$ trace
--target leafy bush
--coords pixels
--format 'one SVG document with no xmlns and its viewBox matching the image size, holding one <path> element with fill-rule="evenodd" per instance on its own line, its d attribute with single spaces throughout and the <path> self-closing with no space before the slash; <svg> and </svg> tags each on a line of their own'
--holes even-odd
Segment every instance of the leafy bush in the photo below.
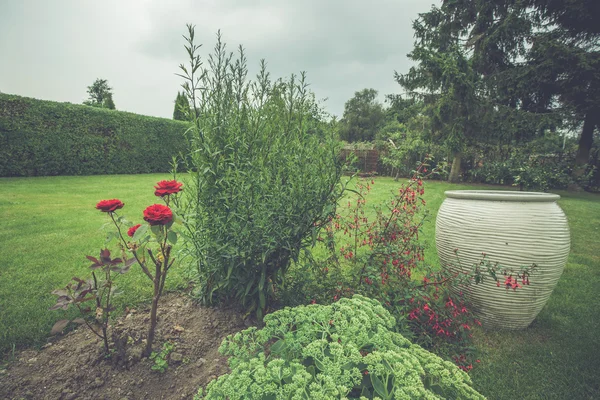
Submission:
<svg viewBox="0 0 600 400">
<path fill-rule="evenodd" d="M 198 293 L 206 303 L 224 297 L 233 298 L 261 318 L 274 292 L 274 288 L 281 280 L 291 261 L 297 259 L 302 249 L 312 244 L 323 221 L 333 212 L 340 193 L 341 162 L 338 157 L 338 144 L 312 94 L 308 91 L 304 73 L 299 79 L 293 75 L 287 80 L 271 80 L 263 60 L 256 81 L 248 81 L 244 50 L 240 47 L 237 59 L 227 52 L 219 33 L 213 53 L 208 59 L 209 68 L 204 69 L 194 42 L 194 28 L 188 25 L 189 33 L 187 49 L 191 59 L 189 66 L 181 66 L 185 80 L 184 88 L 190 101 L 194 124 L 188 135 L 190 152 L 187 165 L 190 175 L 186 182 L 186 208 L 179 211 L 185 216 L 189 249 L 197 265 Z"/>
<path fill-rule="evenodd" d="M 526 189 L 547 191 L 551 189 L 563 189 L 567 187 L 571 180 L 570 175 L 571 166 L 568 160 L 559 158 L 558 156 L 552 155 L 545 156 L 524 154 L 520 152 L 513 154 L 507 161 L 491 161 L 484 164 L 480 167 L 469 171 L 470 180 L 484 183 L 499 184 L 510 184 L 514 186 L 518 186 L 521 190 Z"/>
<path fill-rule="evenodd" d="M 394 332 L 395 320 L 377 301 L 356 294 L 352 299 L 345 298 L 329 306 L 313 305 L 282 309 L 266 316 L 264 329 L 253 327 L 226 338 L 220 348 L 221 354 L 229 356 L 231 372 L 208 384 L 206 396 L 200 388 L 197 399 L 338 399 L 342 398 L 381 399 L 437 399 L 441 398 L 484 399 L 472 388 L 469 376 L 451 363 L 443 360 Z"/>
<path fill-rule="evenodd" d="M 169 171 L 171 159 L 185 149 L 184 132 L 190 124 L 182 122 L 87 106 L 45 101 L 5 94 L 0 94 L 0 176 L 92 175 L 97 174 L 131 174 Z"/>
<path fill-rule="evenodd" d="M 390 167 L 393 175 L 397 176 L 410 176 L 415 164 L 424 158 L 430 152 L 431 144 L 426 141 L 423 134 L 420 132 L 409 129 L 406 125 L 393 120 L 385 126 L 379 133 L 379 145 L 385 150 L 382 160 L 384 165 Z"/>
<path fill-rule="evenodd" d="M 521 189 L 537 190 L 564 189 L 572 182 L 570 176 L 574 160 L 574 153 L 576 146 L 574 138 L 565 138 L 556 132 L 547 132 L 542 136 L 521 145 L 489 146 L 482 145 L 476 167 L 468 171 L 468 179 L 475 182 L 498 184 L 510 184 Z"/>
<path fill-rule="evenodd" d="M 549 156 L 534 156 L 515 158 L 512 170 L 514 186 L 519 186 L 521 190 L 528 189 L 547 191 L 551 189 L 565 189 L 571 181 L 570 174 L 571 167 L 567 161 L 553 155 Z"/>
</svg>

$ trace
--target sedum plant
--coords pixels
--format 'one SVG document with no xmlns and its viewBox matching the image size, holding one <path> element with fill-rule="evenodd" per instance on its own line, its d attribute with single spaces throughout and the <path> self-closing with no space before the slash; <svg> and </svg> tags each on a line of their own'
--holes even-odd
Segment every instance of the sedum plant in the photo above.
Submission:
<svg viewBox="0 0 600 400">
<path fill-rule="evenodd" d="M 311 305 L 282 309 L 264 317 L 265 326 L 261 329 L 253 327 L 226 338 L 219 349 L 222 354 L 229 356 L 230 373 L 210 382 L 204 392 L 201 388 L 194 399 L 425 399 L 483 399 L 484 397 L 472 388 L 470 377 L 451 362 L 445 361 L 393 331 L 395 320 L 379 302 L 356 294 L 353 298 L 344 298 L 330 305 Z"/>
<path fill-rule="evenodd" d="M 240 47 L 236 56 L 228 52 L 220 34 L 206 67 L 200 58 L 198 45 L 194 44 L 194 27 L 188 26 L 186 49 L 190 58 L 189 64 L 180 66 L 184 89 L 190 102 L 189 116 L 193 123 L 187 134 L 189 151 L 183 158 L 189 177 L 185 182 L 187 189 L 178 213 L 185 216 L 187 245 L 195 265 L 199 296 L 206 303 L 225 298 L 236 301 L 261 319 L 278 285 L 282 280 L 291 262 L 297 259 L 302 250 L 313 244 L 320 226 L 334 212 L 336 201 L 340 195 L 341 162 L 338 156 L 338 144 L 331 126 L 308 88 L 304 73 L 299 77 L 293 75 L 287 80 L 273 80 L 266 69 L 266 63 L 262 61 L 256 79 L 249 79 L 244 49 Z"/>
</svg>

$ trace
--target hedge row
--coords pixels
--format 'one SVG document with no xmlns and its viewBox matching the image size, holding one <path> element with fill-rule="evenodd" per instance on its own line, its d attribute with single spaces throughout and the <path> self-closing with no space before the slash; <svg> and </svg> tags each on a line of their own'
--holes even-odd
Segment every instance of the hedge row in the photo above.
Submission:
<svg viewBox="0 0 600 400">
<path fill-rule="evenodd" d="M 90 175 L 99 174 L 128 174 L 162 172 L 169 171 L 172 157 L 183 151 L 185 146 L 184 133 L 189 125 L 184 122 L 86 106 L 40 100 L 12 95 L 0 94 L 0 176 Z"/>
</svg>

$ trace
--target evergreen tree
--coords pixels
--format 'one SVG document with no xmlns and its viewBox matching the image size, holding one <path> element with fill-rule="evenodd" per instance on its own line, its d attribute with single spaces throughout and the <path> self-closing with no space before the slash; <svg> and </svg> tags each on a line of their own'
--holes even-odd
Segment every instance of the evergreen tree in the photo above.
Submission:
<svg viewBox="0 0 600 400">
<path fill-rule="evenodd" d="M 448 17 L 444 29 L 463 36 L 466 44 L 472 48 L 475 68 L 486 76 L 489 91 L 494 93 L 499 101 L 525 111 L 536 113 L 551 113 L 574 125 L 582 125 L 576 161 L 575 176 L 583 174 L 593 143 L 594 130 L 600 125 L 600 23 L 600 0 L 492 0 L 444 0 L 442 8 Z"/>
<path fill-rule="evenodd" d="M 422 101 L 426 108 L 426 113 L 431 119 L 432 139 L 445 144 L 453 158 L 449 181 L 454 182 L 459 180 L 462 157 L 465 150 L 471 143 L 482 136 L 481 115 L 487 108 L 482 106 L 484 100 L 481 94 L 481 78 L 472 68 L 472 61 L 460 45 L 459 36 L 445 31 L 442 24 L 444 16 L 442 11 L 434 7 L 430 12 L 421 14 L 413 24 L 416 39 L 414 50 L 407 56 L 418 64 L 404 74 L 395 74 L 397 82 L 406 89 L 409 95 Z"/>
<path fill-rule="evenodd" d="M 178 92 L 176 97 L 174 109 L 173 114 L 173 120 L 180 120 L 184 121 L 188 119 L 189 110 L 190 110 L 189 102 L 186 95 L 183 93 Z"/>
</svg>

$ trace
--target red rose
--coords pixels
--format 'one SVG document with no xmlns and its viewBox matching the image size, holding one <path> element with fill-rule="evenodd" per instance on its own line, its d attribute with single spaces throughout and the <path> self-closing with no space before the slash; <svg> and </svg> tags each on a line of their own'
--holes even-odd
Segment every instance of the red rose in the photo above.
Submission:
<svg viewBox="0 0 600 400">
<path fill-rule="evenodd" d="M 127 235 L 131 237 L 133 237 L 138 228 L 142 225 L 140 224 L 138 224 L 133 226 L 127 231 Z"/>
<path fill-rule="evenodd" d="M 120 200 L 116 199 L 112 199 L 110 200 L 103 200 L 97 203 L 96 208 L 97 209 L 103 212 L 107 212 L 111 213 L 119 209 L 123 208 L 124 204 Z"/>
<path fill-rule="evenodd" d="M 153 186 L 156 190 L 154 194 L 157 196 L 161 197 L 172 194 L 180 192 L 182 189 L 183 184 L 174 180 L 166 181 L 168 180 L 162 180 L 157 183 L 157 186 Z"/>
<path fill-rule="evenodd" d="M 144 210 L 144 220 L 146 221 L 151 225 L 165 225 L 172 221 L 173 217 L 172 212 L 170 208 L 164 205 L 160 204 L 155 204 L 148 207 Z"/>
</svg>

